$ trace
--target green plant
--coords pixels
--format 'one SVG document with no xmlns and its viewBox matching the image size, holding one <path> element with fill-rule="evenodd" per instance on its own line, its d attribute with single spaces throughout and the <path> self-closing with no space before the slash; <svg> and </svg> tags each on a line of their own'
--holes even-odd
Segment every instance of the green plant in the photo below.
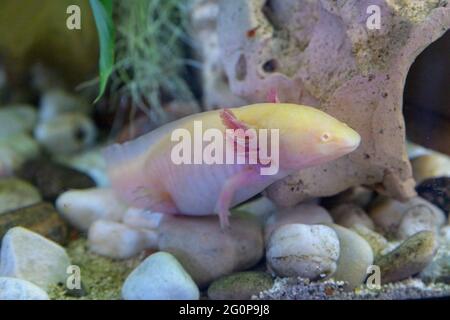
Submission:
<svg viewBox="0 0 450 320">
<path fill-rule="evenodd" d="M 103 94 L 108 77 L 110 77 L 110 86 L 111 98 L 117 101 L 119 97 L 130 98 L 132 106 L 142 110 L 154 123 L 161 123 L 169 120 L 167 114 L 162 105 L 163 97 L 185 101 L 190 101 L 194 99 L 190 88 L 183 75 L 187 65 L 193 61 L 186 59 L 185 47 L 191 43 L 185 31 L 186 29 L 189 6 L 189 1 L 171 0 L 137 0 L 133 1 L 91 0 L 91 4 L 96 21 L 104 19 L 109 21 L 101 23 L 97 22 L 100 40 L 100 95 Z M 95 10 L 97 4 L 102 4 L 104 10 Z M 107 9 L 112 5 L 112 13 Z"/>
<path fill-rule="evenodd" d="M 104 93 L 109 76 L 112 72 L 114 63 L 114 44 L 115 32 L 112 17 L 112 0 L 90 0 L 90 4 L 93 12 L 99 37 L 100 48 L 99 67 L 99 94 L 96 100 L 98 100 Z"/>
</svg>

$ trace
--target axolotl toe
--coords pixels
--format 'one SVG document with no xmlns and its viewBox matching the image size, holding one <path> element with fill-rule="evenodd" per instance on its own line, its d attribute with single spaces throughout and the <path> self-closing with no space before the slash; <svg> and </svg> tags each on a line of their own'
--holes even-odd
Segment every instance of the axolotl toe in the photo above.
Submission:
<svg viewBox="0 0 450 320">
<path fill-rule="evenodd" d="M 282 103 L 261 103 L 230 109 L 217 110 L 194 114 L 163 126 L 132 141 L 108 147 L 104 153 L 112 186 L 120 197 L 131 206 L 147 209 L 168 214 L 201 215 L 219 214 L 222 227 L 228 226 L 229 209 L 261 192 L 271 184 L 299 170 L 331 161 L 351 152 L 357 148 L 360 143 L 360 137 L 358 133 L 345 124 L 318 109 L 301 105 Z"/>
</svg>

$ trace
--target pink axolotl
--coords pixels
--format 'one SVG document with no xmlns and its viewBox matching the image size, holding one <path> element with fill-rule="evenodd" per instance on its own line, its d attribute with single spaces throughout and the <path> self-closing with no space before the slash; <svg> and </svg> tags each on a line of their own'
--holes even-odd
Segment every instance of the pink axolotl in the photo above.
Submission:
<svg viewBox="0 0 450 320">
<path fill-rule="evenodd" d="M 112 185 L 119 196 L 131 206 L 168 214 L 201 215 L 218 214 L 222 228 L 229 225 L 228 218 L 230 208 L 249 199 L 262 191 L 274 182 L 302 169 L 331 161 L 355 150 L 360 142 L 360 135 L 345 124 L 318 109 L 302 105 L 279 103 L 261 103 L 230 109 L 217 110 L 195 114 L 165 125 L 132 141 L 121 144 L 116 144 L 106 149 L 104 153 Z M 172 134 L 177 129 L 183 129 L 194 136 L 194 123 L 200 121 L 204 130 L 214 128 L 223 134 L 223 145 L 234 149 L 238 156 L 248 159 L 249 154 L 259 154 L 257 163 L 231 164 L 176 164 L 173 160 L 173 148 L 177 143 L 172 140 Z M 242 133 L 236 135 L 236 141 L 229 143 L 230 135 L 227 129 L 252 129 L 257 133 L 263 129 L 278 129 L 278 158 L 273 158 L 268 152 L 263 160 L 259 153 L 259 147 L 252 146 Z M 278 173 L 270 175 L 261 175 L 261 169 L 271 162 L 277 162 Z M 202 141 L 203 147 L 208 143 Z"/>
</svg>

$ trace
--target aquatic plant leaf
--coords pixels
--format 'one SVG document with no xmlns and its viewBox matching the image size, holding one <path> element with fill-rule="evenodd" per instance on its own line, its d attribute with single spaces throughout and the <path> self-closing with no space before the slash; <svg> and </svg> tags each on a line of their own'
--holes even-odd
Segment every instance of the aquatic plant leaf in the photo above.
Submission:
<svg viewBox="0 0 450 320">
<path fill-rule="evenodd" d="M 108 79 L 112 72 L 114 64 L 114 59 L 115 33 L 112 15 L 112 0 L 90 0 L 90 4 L 93 12 L 97 28 L 100 46 L 99 69 L 99 93 L 95 101 L 97 101 L 103 94 L 105 90 Z"/>
</svg>

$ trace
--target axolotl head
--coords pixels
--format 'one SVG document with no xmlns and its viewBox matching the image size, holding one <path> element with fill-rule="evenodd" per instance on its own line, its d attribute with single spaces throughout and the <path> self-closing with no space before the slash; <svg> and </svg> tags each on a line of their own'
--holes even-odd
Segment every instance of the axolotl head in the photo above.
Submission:
<svg viewBox="0 0 450 320">
<path fill-rule="evenodd" d="M 280 169 L 289 170 L 297 170 L 321 164 L 336 159 L 353 151 L 359 146 L 361 138 L 357 132 L 344 123 L 331 116 L 326 113 L 315 108 L 301 105 L 277 103 L 275 104 L 262 104 L 261 112 L 265 107 L 264 115 L 258 117 L 259 126 L 261 126 L 272 129 L 279 129 L 279 163 Z"/>
</svg>

